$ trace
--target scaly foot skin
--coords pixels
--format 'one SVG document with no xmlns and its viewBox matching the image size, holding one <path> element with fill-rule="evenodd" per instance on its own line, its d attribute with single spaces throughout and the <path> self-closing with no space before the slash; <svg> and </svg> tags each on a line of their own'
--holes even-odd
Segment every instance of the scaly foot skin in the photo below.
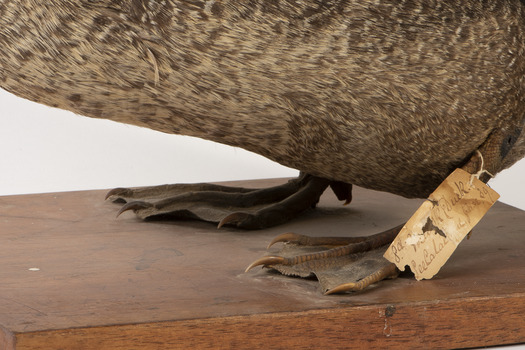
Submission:
<svg viewBox="0 0 525 350">
<path fill-rule="evenodd" d="M 367 237 L 348 238 L 344 237 L 331 238 L 317 237 L 310 237 L 293 233 L 288 233 L 278 236 L 270 243 L 269 247 L 278 242 L 285 243 L 284 247 L 279 251 L 278 255 L 266 256 L 255 261 L 248 267 L 247 271 L 258 265 L 275 269 L 285 275 L 304 277 L 315 275 L 318 279 L 325 294 L 329 294 L 353 291 L 359 291 L 377 282 L 387 278 L 395 278 L 399 273 L 397 267 L 382 256 L 404 225 Z M 487 182 L 491 176 L 489 172 L 485 171 L 486 160 L 482 154 L 482 150 L 487 154 L 486 159 L 491 162 L 498 155 L 496 146 L 491 148 L 490 144 L 475 152 L 462 169 L 480 178 L 483 182 Z"/>
<path fill-rule="evenodd" d="M 397 277 L 399 272 L 395 265 L 386 260 L 383 255 L 391 242 L 404 225 L 400 225 L 392 229 L 367 237 L 310 237 L 293 233 L 288 233 L 278 236 L 270 243 L 269 247 L 278 242 L 285 243 L 278 255 L 266 256 L 253 262 L 246 271 L 256 266 L 270 267 L 286 275 L 305 277 L 315 275 L 318 279 L 325 294 L 329 294 L 361 290 L 383 279 Z"/>
<path fill-rule="evenodd" d="M 293 179 L 282 185 L 264 189 L 250 189 L 209 184 L 189 184 L 167 185 L 134 189 L 119 188 L 111 190 L 105 198 L 115 202 L 126 203 L 121 209 L 118 214 L 131 210 L 139 217 L 143 219 L 167 218 L 180 219 L 194 219 L 217 223 L 219 228 L 224 225 L 234 226 L 245 229 L 259 229 L 274 226 L 288 221 L 307 209 L 315 206 L 325 189 L 330 186 L 339 199 L 349 203 L 351 199 L 351 185 L 331 181 L 306 174 L 301 174 L 297 179 Z"/>
</svg>

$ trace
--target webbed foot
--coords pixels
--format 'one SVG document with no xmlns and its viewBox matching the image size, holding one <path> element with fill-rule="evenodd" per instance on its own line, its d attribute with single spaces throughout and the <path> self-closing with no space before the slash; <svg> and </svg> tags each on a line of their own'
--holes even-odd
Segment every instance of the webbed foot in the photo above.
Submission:
<svg viewBox="0 0 525 350">
<path fill-rule="evenodd" d="M 315 207 L 325 189 L 330 186 L 339 199 L 349 203 L 351 199 L 351 185 L 332 181 L 306 174 L 301 174 L 297 179 L 293 179 L 282 185 L 264 189 L 251 189 L 208 184 L 185 184 L 167 185 L 134 189 L 120 188 L 112 189 L 105 198 L 115 202 L 126 203 L 119 212 L 119 214 L 132 209 L 141 219 L 169 218 L 178 219 L 194 219 L 217 223 L 219 227 L 226 225 L 234 226 L 245 229 L 259 229 L 284 223 L 309 208 Z"/>
<path fill-rule="evenodd" d="M 277 255 L 266 256 L 253 262 L 246 271 L 256 266 L 270 267 L 286 275 L 305 277 L 315 275 L 319 281 L 325 294 L 330 294 L 351 291 L 358 291 L 386 278 L 396 278 L 399 272 L 395 265 L 386 260 L 383 255 L 391 242 L 397 236 L 403 225 L 368 237 L 312 237 L 300 235 L 293 233 L 286 233 L 277 237 L 270 243 L 269 247 L 278 242 L 286 243 Z"/>
</svg>

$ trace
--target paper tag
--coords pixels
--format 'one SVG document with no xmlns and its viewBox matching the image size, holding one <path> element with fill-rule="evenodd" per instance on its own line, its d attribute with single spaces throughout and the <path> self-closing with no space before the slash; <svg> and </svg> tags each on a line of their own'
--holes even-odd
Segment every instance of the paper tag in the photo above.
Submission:
<svg viewBox="0 0 525 350">
<path fill-rule="evenodd" d="M 481 181 L 462 169 L 457 169 L 444 180 L 407 222 L 384 255 L 386 259 L 395 264 L 403 272 L 406 265 L 409 265 L 417 280 L 432 278 L 446 262 L 463 239 L 480 220 L 496 201 L 500 195 Z"/>
</svg>

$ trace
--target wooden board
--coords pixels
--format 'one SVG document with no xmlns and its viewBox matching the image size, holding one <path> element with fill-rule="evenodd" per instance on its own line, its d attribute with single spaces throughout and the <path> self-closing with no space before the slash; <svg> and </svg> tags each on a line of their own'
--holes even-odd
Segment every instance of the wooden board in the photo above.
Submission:
<svg viewBox="0 0 525 350">
<path fill-rule="evenodd" d="M 433 280 L 418 282 L 410 275 L 380 283 L 363 292 L 343 295 L 322 296 L 317 281 L 286 277 L 260 269 L 244 273 L 245 266 L 265 254 L 265 247 L 276 234 L 291 231 L 312 235 L 346 236 L 368 235 L 394 226 L 406 220 L 422 202 L 357 188 L 354 192 L 354 202 L 344 208 L 329 191 L 324 195 L 318 208 L 285 225 L 265 230 L 246 232 L 230 228 L 216 229 L 213 225 L 196 222 L 140 222 L 130 212 L 115 218 L 119 206 L 103 200 L 105 191 L 93 191 L 0 197 L 0 349 L 154 349 L 177 348 L 278 348 L 306 346 L 311 348 L 402 347 L 448 348 L 484 346 L 525 342 L 525 212 L 500 203 L 496 204 L 477 227 L 469 240 L 463 242 L 447 264 Z M 247 186 L 262 187 L 283 182 L 283 179 L 235 183 Z"/>
</svg>

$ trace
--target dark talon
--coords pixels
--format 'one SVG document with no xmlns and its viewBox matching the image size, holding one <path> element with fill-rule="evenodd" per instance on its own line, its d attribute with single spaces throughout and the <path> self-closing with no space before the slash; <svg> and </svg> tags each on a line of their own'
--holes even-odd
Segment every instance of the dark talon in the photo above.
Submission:
<svg viewBox="0 0 525 350">
<path fill-rule="evenodd" d="M 278 256 L 265 256 L 255 261 L 246 268 L 245 272 L 247 272 L 253 268 L 260 265 L 266 266 L 270 266 L 284 263 L 285 262 L 285 258 Z"/>
<path fill-rule="evenodd" d="M 107 193 L 105 197 L 105 200 L 108 200 L 110 197 L 115 196 L 121 196 L 126 194 L 129 193 L 130 190 L 126 188 L 114 188 Z"/>
<path fill-rule="evenodd" d="M 218 229 L 224 226 L 225 225 L 235 225 L 251 217 L 252 215 L 245 213 L 240 212 L 236 212 L 231 214 L 230 214 L 223 218 L 219 223 L 217 227 Z"/>
<path fill-rule="evenodd" d="M 138 210 L 145 209 L 153 207 L 153 205 L 149 203 L 141 201 L 133 201 L 135 202 L 130 202 L 126 204 L 121 208 L 117 214 L 117 217 L 121 215 L 123 212 L 127 211 L 132 210 L 135 212 Z"/>
<path fill-rule="evenodd" d="M 346 202 L 342 205 L 347 205 L 351 203 L 352 199 L 352 185 L 350 184 L 345 183 L 337 181 L 332 181 L 330 184 L 330 188 L 331 188 L 338 199 L 339 200 L 344 201 Z"/>
</svg>

